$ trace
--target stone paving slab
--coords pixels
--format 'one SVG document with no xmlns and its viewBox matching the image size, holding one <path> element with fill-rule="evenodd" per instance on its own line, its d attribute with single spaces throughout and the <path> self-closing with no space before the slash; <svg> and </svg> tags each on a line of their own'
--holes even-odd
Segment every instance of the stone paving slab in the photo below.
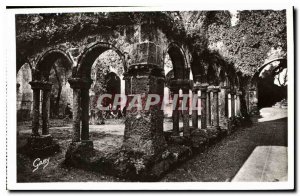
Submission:
<svg viewBox="0 0 300 196">
<path fill-rule="evenodd" d="M 232 181 L 235 182 L 266 182 L 283 181 L 287 181 L 287 147 L 281 146 L 257 146 L 244 164 L 240 169 Z"/>
</svg>

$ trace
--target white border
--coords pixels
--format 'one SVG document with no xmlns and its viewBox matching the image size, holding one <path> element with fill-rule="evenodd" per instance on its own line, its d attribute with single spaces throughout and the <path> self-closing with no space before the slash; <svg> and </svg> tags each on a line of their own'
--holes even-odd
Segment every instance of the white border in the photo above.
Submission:
<svg viewBox="0 0 300 196">
<path fill-rule="evenodd" d="M 273 1 L 260 2 L 259 4 L 241 2 L 233 5 L 227 2 L 216 4 L 213 3 L 207 4 L 192 3 L 188 5 L 172 1 L 172 6 L 162 7 L 157 6 L 147 7 L 131 7 L 95 8 L 65 8 L 61 9 L 53 8 L 29 10 L 24 9 L 10 10 L 5 11 L 5 37 L 4 44 L 6 47 L 6 58 L 4 58 L 4 64 L 7 69 L 7 83 L 8 87 L 7 102 L 8 111 L 7 115 L 8 127 L 7 126 L 8 136 L 7 140 L 8 144 L 8 189 L 11 190 L 200 190 L 247 190 L 251 189 L 253 190 L 294 189 L 294 97 L 294 63 L 293 34 L 293 11 L 291 6 L 287 6 L 288 3 L 280 4 L 272 4 Z M 257 182 L 253 183 L 249 182 L 196 182 L 164 183 L 160 182 L 152 183 L 134 183 L 130 182 L 125 183 L 115 182 L 90 182 L 86 183 L 78 182 L 65 183 L 60 182 L 52 183 L 16 183 L 16 84 L 16 73 L 15 42 L 15 20 L 14 15 L 17 13 L 24 13 L 67 12 L 109 11 L 150 11 L 173 10 L 224 10 L 226 9 L 236 9 L 240 10 L 247 9 L 287 9 L 287 23 L 288 45 L 288 67 L 289 73 L 288 100 L 288 154 L 288 182 L 271 182 L 267 183 Z M 155 5 L 162 5 L 160 3 Z M 57 5 L 63 5 L 59 3 Z M 28 5 L 33 5 L 29 3 Z"/>
</svg>

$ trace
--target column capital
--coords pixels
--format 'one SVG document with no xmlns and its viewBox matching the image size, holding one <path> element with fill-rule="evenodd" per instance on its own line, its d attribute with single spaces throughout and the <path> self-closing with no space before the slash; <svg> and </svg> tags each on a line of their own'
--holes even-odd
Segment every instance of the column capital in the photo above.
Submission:
<svg viewBox="0 0 300 196">
<path fill-rule="evenodd" d="M 92 80 L 91 79 L 75 78 L 72 78 L 68 79 L 68 81 L 69 82 L 72 89 L 89 89 L 92 83 Z"/>
<path fill-rule="evenodd" d="M 202 91 L 207 91 L 208 85 L 208 83 L 202 83 L 201 85 L 200 83 L 199 90 Z"/>
<path fill-rule="evenodd" d="M 32 89 L 48 90 L 51 90 L 52 86 L 52 83 L 47 81 L 32 81 L 28 83 L 30 84 Z"/>
<path fill-rule="evenodd" d="M 219 92 L 220 91 L 220 87 L 218 86 L 208 86 L 207 91 L 208 92 L 214 92 L 218 91 Z"/>
</svg>

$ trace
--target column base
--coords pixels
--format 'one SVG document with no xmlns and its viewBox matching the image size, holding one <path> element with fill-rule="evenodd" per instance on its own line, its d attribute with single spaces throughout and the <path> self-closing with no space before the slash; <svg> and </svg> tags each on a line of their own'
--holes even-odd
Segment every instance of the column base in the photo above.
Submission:
<svg viewBox="0 0 300 196">
<path fill-rule="evenodd" d="M 83 140 L 79 142 L 72 142 L 69 146 L 66 153 L 64 162 L 66 165 L 73 166 L 80 168 L 83 168 L 86 164 L 86 163 L 90 161 L 90 158 L 94 156 L 95 152 L 94 151 L 93 141 L 89 140 Z"/>
<path fill-rule="evenodd" d="M 27 140 L 27 144 L 21 149 L 22 153 L 23 153 L 31 157 L 41 158 L 44 157 L 52 155 L 60 151 L 60 147 L 56 140 L 50 135 L 42 135 L 40 136 L 30 136 Z"/>
</svg>

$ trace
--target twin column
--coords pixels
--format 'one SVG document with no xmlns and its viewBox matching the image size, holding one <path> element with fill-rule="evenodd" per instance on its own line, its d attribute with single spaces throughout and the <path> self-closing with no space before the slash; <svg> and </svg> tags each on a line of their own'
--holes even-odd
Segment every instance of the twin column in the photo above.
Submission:
<svg viewBox="0 0 300 196">
<path fill-rule="evenodd" d="M 40 108 L 40 95 L 42 91 L 42 135 L 49 135 L 49 126 L 48 113 L 49 113 L 47 105 L 48 105 L 50 95 L 51 91 L 52 83 L 44 81 L 31 81 L 30 84 L 33 91 L 33 111 L 32 130 L 32 135 L 35 136 L 39 136 L 39 130 L 40 122 L 39 124 Z"/>
<path fill-rule="evenodd" d="M 192 116 L 193 128 L 198 128 L 198 112 L 197 108 L 198 98 L 198 90 L 202 91 L 201 92 L 201 129 L 206 129 L 208 125 L 209 126 L 213 126 L 217 128 L 219 128 L 219 94 L 220 90 L 219 87 L 215 87 L 215 86 L 210 87 L 206 84 L 195 87 L 194 86 L 193 93 L 194 97 L 192 98 L 197 99 L 193 101 L 194 105 L 196 102 L 196 108 L 193 108 Z M 212 99 L 211 98 L 211 92 L 213 95 Z"/>
<path fill-rule="evenodd" d="M 72 141 L 75 142 L 85 141 L 89 140 L 89 90 L 92 83 L 92 81 L 87 79 L 76 78 L 72 78 L 68 80 L 72 89 L 73 89 L 73 134 Z M 80 126 L 81 123 L 81 128 Z"/>
<path fill-rule="evenodd" d="M 186 96 L 182 98 L 187 100 L 181 102 L 181 99 L 183 99 L 179 96 L 179 92 L 180 88 L 178 87 L 171 87 L 171 91 L 173 98 L 173 109 L 172 113 L 173 127 L 173 134 L 177 136 L 179 136 L 180 131 L 179 130 L 180 110 L 179 111 L 180 105 L 180 103 L 186 103 L 186 105 L 184 107 L 183 105 L 181 106 L 185 108 L 182 110 L 183 128 L 183 136 L 186 137 L 190 137 L 189 117 L 189 99 L 187 96 L 189 93 L 189 88 L 187 87 L 182 88 L 182 93 Z"/>
</svg>

